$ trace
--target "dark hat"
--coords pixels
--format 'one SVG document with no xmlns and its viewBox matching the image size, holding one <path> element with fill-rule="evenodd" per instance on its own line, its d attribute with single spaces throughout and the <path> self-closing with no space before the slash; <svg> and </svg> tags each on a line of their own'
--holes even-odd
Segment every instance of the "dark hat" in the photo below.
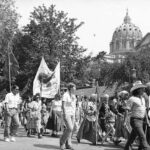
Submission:
<svg viewBox="0 0 150 150">
<path fill-rule="evenodd" d="M 130 91 L 131 93 L 135 90 L 142 88 L 146 88 L 146 86 L 141 83 L 143 82 L 139 81 L 135 81 L 137 82 L 133 83 L 133 86 Z"/>
</svg>

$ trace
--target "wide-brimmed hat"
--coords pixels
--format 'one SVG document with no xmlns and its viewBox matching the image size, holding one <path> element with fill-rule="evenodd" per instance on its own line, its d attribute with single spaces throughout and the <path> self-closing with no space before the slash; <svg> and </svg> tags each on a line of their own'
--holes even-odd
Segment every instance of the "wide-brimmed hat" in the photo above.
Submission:
<svg viewBox="0 0 150 150">
<path fill-rule="evenodd" d="M 142 88 L 146 88 L 146 86 L 141 83 L 143 82 L 139 81 L 135 81 L 137 82 L 133 83 L 133 86 L 130 91 L 131 93 L 136 90 Z"/>
</svg>

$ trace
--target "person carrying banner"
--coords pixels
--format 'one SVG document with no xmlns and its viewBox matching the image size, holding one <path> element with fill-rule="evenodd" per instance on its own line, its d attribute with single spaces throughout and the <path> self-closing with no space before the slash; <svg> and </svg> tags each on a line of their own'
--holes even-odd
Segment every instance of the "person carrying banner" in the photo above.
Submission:
<svg viewBox="0 0 150 150">
<path fill-rule="evenodd" d="M 5 100 L 3 102 L 5 106 L 4 120 L 5 120 L 4 137 L 5 142 L 9 142 L 11 140 L 13 142 L 15 142 L 16 141 L 15 136 L 17 132 L 19 125 L 19 120 L 18 109 L 18 105 L 21 104 L 22 101 L 20 96 L 19 93 L 19 87 L 17 85 L 13 85 L 15 86 L 12 86 L 12 92 L 11 92 L 7 94 L 6 95 Z M 11 126 L 11 125 L 13 121 L 13 126 Z M 11 139 L 9 139 L 9 138 L 11 134 Z"/>
<path fill-rule="evenodd" d="M 66 146 L 66 148 L 69 149 L 73 150 L 72 145 L 71 138 L 74 126 L 75 118 L 76 102 L 76 98 L 75 93 L 76 87 L 74 83 L 69 83 L 67 86 L 67 90 L 64 94 L 62 100 L 62 105 L 63 117 L 65 125 L 65 129 L 62 136 L 61 135 L 60 142 L 60 149 L 63 150 L 65 149 L 65 144 Z"/>
</svg>

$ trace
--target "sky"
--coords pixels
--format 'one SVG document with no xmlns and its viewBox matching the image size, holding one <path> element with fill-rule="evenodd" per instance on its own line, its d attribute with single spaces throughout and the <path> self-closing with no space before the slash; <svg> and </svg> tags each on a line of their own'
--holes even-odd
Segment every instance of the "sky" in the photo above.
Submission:
<svg viewBox="0 0 150 150">
<path fill-rule="evenodd" d="M 29 16 L 30 18 L 30 13 L 33 12 L 35 6 L 36 7 L 40 6 L 43 4 L 48 7 L 52 4 L 56 5 L 56 10 L 62 10 L 66 13 L 68 13 L 68 17 L 71 18 L 77 18 L 77 23 L 84 21 L 84 25 L 81 26 L 76 33 L 76 35 L 80 38 L 78 42 L 79 44 L 85 48 L 87 48 L 86 55 L 90 54 L 93 56 L 97 55 L 100 51 L 105 51 L 109 54 L 109 45 L 112 39 L 113 32 L 114 32 L 117 27 L 121 25 L 126 14 L 127 8 L 132 23 L 139 27 L 143 34 L 143 36 L 150 32 L 150 20 L 149 22 L 150 14 L 150 0 L 14 0 L 16 1 L 15 5 L 16 5 L 17 12 L 21 15 L 21 17 L 19 21 L 19 27 L 21 28 L 26 25 L 30 21 Z"/>
</svg>

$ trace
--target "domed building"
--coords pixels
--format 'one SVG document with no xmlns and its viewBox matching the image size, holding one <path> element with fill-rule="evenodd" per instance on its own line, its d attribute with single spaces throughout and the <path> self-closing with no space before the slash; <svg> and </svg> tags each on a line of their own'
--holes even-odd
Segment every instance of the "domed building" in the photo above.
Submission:
<svg viewBox="0 0 150 150">
<path fill-rule="evenodd" d="M 110 44 L 110 55 L 114 55 L 112 57 L 117 59 L 118 58 L 124 57 L 125 54 L 129 52 L 133 52 L 134 51 L 134 47 L 141 41 L 142 37 L 142 33 L 140 29 L 131 22 L 131 19 L 128 14 L 128 10 L 124 19 L 124 20 L 123 24 L 116 28 L 113 34 L 111 43 Z"/>
</svg>

